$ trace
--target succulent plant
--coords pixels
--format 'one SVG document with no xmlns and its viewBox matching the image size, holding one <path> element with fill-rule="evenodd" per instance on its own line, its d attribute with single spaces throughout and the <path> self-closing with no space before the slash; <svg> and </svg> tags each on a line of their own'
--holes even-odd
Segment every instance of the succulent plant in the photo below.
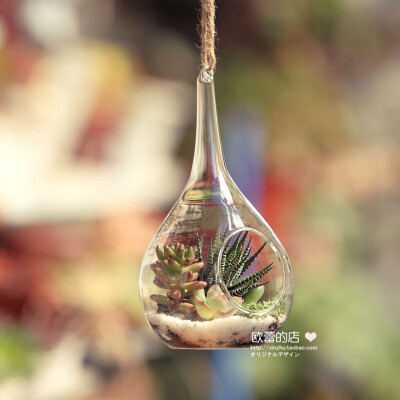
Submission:
<svg viewBox="0 0 400 400">
<path fill-rule="evenodd" d="M 248 232 L 244 234 L 240 233 L 233 243 L 229 240 L 223 251 L 221 261 L 221 266 L 222 278 L 229 292 L 233 296 L 243 296 L 251 290 L 265 285 L 269 282 L 257 282 L 273 268 L 273 262 L 261 269 L 251 274 L 245 275 L 245 274 L 257 258 L 266 245 L 266 241 L 252 256 L 252 241 L 251 237 L 246 243 Z M 226 237 L 227 230 L 221 238 L 219 228 L 214 239 L 210 241 L 205 278 L 209 286 L 215 285 L 216 281 L 215 265 L 220 248 Z"/>
<path fill-rule="evenodd" d="M 163 312 L 180 317 L 194 319 L 210 320 L 228 317 L 235 314 L 236 308 L 227 298 L 216 281 L 216 273 L 215 266 L 220 249 L 227 236 L 227 229 L 221 237 L 220 229 L 218 228 L 215 237 L 210 241 L 205 269 L 202 254 L 204 235 L 197 237 L 198 247 L 186 247 L 182 244 L 160 246 L 156 247 L 157 260 L 151 267 L 155 275 L 154 284 L 160 288 L 167 289 L 166 295 L 160 294 L 154 294 L 149 297 L 158 304 L 158 312 Z M 247 240 L 248 232 L 238 235 L 231 245 L 231 238 L 224 249 L 221 256 L 221 268 L 222 278 L 230 294 L 238 305 L 244 302 L 255 307 L 264 294 L 264 285 L 269 282 L 259 282 L 272 268 L 273 262 L 258 271 L 245 275 L 266 245 L 266 242 L 252 255 L 252 239 Z"/>
<path fill-rule="evenodd" d="M 199 290 L 194 293 L 191 297 L 191 301 L 197 313 L 202 319 L 207 321 L 225 317 L 233 316 L 236 310 L 235 306 L 231 304 L 220 288 L 220 286 L 215 284 L 208 289 L 207 295 L 205 295 L 204 289 Z M 241 304 L 243 299 L 240 297 L 236 297 L 235 300 L 238 304 Z"/>
<path fill-rule="evenodd" d="M 265 290 L 265 286 L 258 286 L 258 287 L 250 289 L 247 293 L 243 298 L 244 303 L 256 303 L 261 299 L 264 294 Z"/>
<path fill-rule="evenodd" d="M 154 284 L 163 289 L 168 289 L 167 295 L 154 294 L 149 297 L 160 306 L 160 308 L 175 314 L 183 313 L 188 316 L 189 314 L 193 315 L 195 311 L 194 307 L 189 301 L 190 296 L 196 291 L 203 289 L 208 285 L 205 281 L 198 280 L 199 271 L 203 268 L 204 264 L 196 256 L 197 249 L 191 247 L 187 248 L 182 244 L 177 243 L 176 245 L 166 246 L 163 247 L 157 246 L 156 251 L 158 260 L 151 267 L 155 274 Z"/>
</svg>

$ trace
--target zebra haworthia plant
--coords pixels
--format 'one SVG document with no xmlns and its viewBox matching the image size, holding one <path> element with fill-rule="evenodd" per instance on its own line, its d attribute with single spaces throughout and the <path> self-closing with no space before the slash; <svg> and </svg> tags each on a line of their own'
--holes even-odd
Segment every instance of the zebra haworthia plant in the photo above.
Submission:
<svg viewBox="0 0 400 400">
<path fill-rule="evenodd" d="M 232 237 L 228 242 L 224 248 L 221 259 L 221 272 L 222 278 L 229 292 L 233 296 L 243 296 L 257 288 L 265 285 L 269 282 L 259 282 L 259 280 L 267 274 L 273 267 L 273 262 L 267 265 L 263 268 L 251 274 L 245 275 L 262 251 L 266 245 L 266 242 L 252 255 L 252 239 L 247 240 L 248 232 L 239 234 L 231 245 Z M 203 279 L 207 281 L 208 285 L 211 286 L 216 283 L 216 269 L 215 267 L 218 255 L 222 244 L 225 240 L 227 235 L 227 231 L 221 236 L 218 228 L 215 238 L 210 243 L 206 268 L 202 275 Z"/>
</svg>

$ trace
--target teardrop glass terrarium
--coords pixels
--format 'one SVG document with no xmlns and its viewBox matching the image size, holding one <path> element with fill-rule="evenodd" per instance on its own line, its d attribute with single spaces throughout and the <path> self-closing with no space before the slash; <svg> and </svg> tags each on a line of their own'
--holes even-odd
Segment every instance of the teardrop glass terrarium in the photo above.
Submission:
<svg viewBox="0 0 400 400">
<path fill-rule="evenodd" d="M 288 257 L 281 243 L 267 223 L 240 191 L 228 173 L 224 160 L 219 135 L 213 77 L 207 70 L 202 70 L 197 82 L 197 132 L 195 152 L 191 174 L 185 189 L 163 222 L 147 250 L 142 264 L 140 278 L 140 297 L 147 321 L 164 343 L 172 348 L 236 348 L 251 347 L 256 333 L 269 331 L 276 332 L 283 326 L 291 306 L 293 294 L 293 277 Z"/>
</svg>

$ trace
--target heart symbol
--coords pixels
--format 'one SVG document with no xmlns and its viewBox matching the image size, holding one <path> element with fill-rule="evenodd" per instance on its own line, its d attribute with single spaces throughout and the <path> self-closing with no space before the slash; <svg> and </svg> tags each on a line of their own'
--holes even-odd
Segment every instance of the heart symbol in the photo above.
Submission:
<svg viewBox="0 0 400 400">
<path fill-rule="evenodd" d="M 317 335 L 315 332 L 309 333 L 311 332 L 307 332 L 305 335 L 305 338 L 310 342 L 311 342 L 316 339 Z"/>
</svg>

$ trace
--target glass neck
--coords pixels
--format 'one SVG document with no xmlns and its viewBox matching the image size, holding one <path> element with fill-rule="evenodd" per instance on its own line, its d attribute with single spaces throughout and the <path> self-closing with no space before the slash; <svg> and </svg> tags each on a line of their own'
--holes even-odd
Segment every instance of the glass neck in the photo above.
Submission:
<svg viewBox="0 0 400 400">
<path fill-rule="evenodd" d="M 228 175 L 223 155 L 219 133 L 213 78 L 204 69 L 200 74 L 197 83 L 197 115 L 196 142 L 191 174 L 189 180 L 188 185 L 200 184 L 204 187 L 213 187 L 221 185 L 221 181 L 226 179 Z"/>
</svg>

